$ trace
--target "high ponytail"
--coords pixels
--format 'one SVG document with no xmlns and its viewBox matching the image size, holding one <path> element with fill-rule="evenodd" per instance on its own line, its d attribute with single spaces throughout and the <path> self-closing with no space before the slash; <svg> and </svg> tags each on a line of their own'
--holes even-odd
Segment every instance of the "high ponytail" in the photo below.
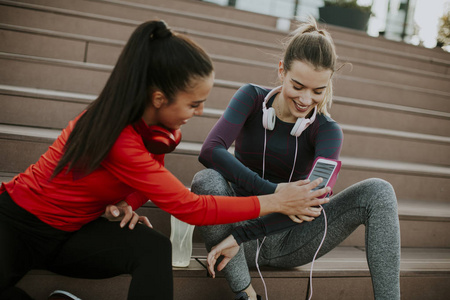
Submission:
<svg viewBox="0 0 450 300">
<path fill-rule="evenodd" d="M 309 17 L 306 22 L 300 24 L 299 27 L 290 34 L 285 44 L 285 49 L 283 57 L 283 65 L 286 73 L 291 69 L 293 62 L 298 61 L 309 63 L 317 70 L 331 70 L 333 75 L 337 67 L 337 56 L 334 44 L 330 34 L 325 30 L 319 29 L 317 23 L 313 17 Z M 329 116 L 328 109 L 331 105 L 333 95 L 332 90 L 332 82 L 331 79 L 325 91 L 324 99 L 318 107 L 318 112 Z"/>
<path fill-rule="evenodd" d="M 202 48 L 186 37 L 173 31 L 162 21 L 149 21 L 138 26 L 125 46 L 111 74 L 98 98 L 88 106 L 85 112 L 78 120 L 65 145 L 65 151 L 54 171 L 54 177 L 68 165 L 68 171 L 75 169 L 87 174 L 96 169 L 107 155 L 121 132 L 126 126 L 139 120 L 150 102 L 150 96 L 155 89 L 163 92 L 170 104 L 178 92 L 186 90 L 191 87 L 193 80 L 209 76 L 213 71 L 213 66 L 210 58 Z"/>
</svg>

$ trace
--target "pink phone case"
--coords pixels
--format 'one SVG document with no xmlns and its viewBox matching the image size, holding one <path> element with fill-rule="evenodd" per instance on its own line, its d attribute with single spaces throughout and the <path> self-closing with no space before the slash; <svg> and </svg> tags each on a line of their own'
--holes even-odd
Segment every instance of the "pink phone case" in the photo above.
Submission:
<svg viewBox="0 0 450 300">
<path fill-rule="evenodd" d="M 333 193 L 333 188 L 336 182 L 341 166 L 341 161 L 327 158 L 321 157 L 317 157 L 314 162 L 313 165 L 313 169 L 312 168 L 308 176 L 308 178 L 309 178 L 314 168 L 314 167 L 319 159 L 321 159 L 333 161 L 337 163 L 336 167 L 328 182 L 326 186 L 328 186 L 331 188 L 331 192 L 328 194 L 330 197 Z M 318 198 L 323 198 L 327 196 L 327 195 L 324 195 Z"/>
</svg>

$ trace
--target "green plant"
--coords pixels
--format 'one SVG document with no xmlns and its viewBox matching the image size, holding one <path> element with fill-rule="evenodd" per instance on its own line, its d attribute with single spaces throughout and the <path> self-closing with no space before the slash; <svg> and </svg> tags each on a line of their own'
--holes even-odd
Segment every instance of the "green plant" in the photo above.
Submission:
<svg viewBox="0 0 450 300">
<path fill-rule="evenodd" d="M 446 46 L 450 45 L 450 11 L 447 12 L 447 13 L 443 15 L 440 19 L 440 27 L 438 33 L 437 39 L 438 43 L 438 46 Z"/>
<path fill-rule="evenodd" d="M 367 6 L 362 6 L 357 3 L 357 0 L 325 0 L 324 3 L 325 6 L 337 6 L 345 8 L 350 8 L 359 10 L 365 13 L 370 13 L 371 11 L 371 5 Z"/>
</svg>

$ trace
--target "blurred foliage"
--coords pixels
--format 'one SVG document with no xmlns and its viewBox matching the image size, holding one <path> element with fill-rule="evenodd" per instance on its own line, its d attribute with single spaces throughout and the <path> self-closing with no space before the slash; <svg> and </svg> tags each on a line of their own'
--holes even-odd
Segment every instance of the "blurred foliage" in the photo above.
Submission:
<svg viewBox="0 0 450 300">
<path fill-rule="evenodd" d="M 450 11 L 447 12 L 447 13 L 443 15 L 440 19 L 440 27 L 438 33 L 437 39 L 438 43 L 438 46 L 442 47 L 450 45 Z"/>
<path fill-rule="evenodd" d="M 359 10 L 366 13 L 370 13 L 371 11 L 371 5 L 367 6 L 362 6 L 357 3 L 357 0 L 324 0 L 324 5 L 327 6 L 337 6 L 345 8 L 350 8 Z"/>
</svg>

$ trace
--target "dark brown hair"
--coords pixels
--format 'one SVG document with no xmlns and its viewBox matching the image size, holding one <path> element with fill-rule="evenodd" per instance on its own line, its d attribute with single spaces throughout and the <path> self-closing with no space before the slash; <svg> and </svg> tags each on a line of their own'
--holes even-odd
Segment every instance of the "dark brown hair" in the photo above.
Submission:
<svg viewBox="0 0 450 300">
<path fill-rule="evenodd" d="M 162 21 L 149 21 L 138 26 L 131 36 L 124 48 L 111 74 L 98 98 L 90 104 L 84 113 L 77 122 L 65 145 L 65 151 L 54 171 L 53 176 L 57 175 L 68 164 L 68 170 L 77 169 L 87 174 L 96 169 L 107 155 L 121 132 L 126 126 L 139 120 L 150 102 L 150 96 L 155 89 L 163 92 L 171 104 L 177 92 L 186 91 L 192 85 L 194 80 L 207 77 L 213 72 L 213 66 L 210 58 L 204 50 L 190 39 L 173 31 Z"/>
</svg>

